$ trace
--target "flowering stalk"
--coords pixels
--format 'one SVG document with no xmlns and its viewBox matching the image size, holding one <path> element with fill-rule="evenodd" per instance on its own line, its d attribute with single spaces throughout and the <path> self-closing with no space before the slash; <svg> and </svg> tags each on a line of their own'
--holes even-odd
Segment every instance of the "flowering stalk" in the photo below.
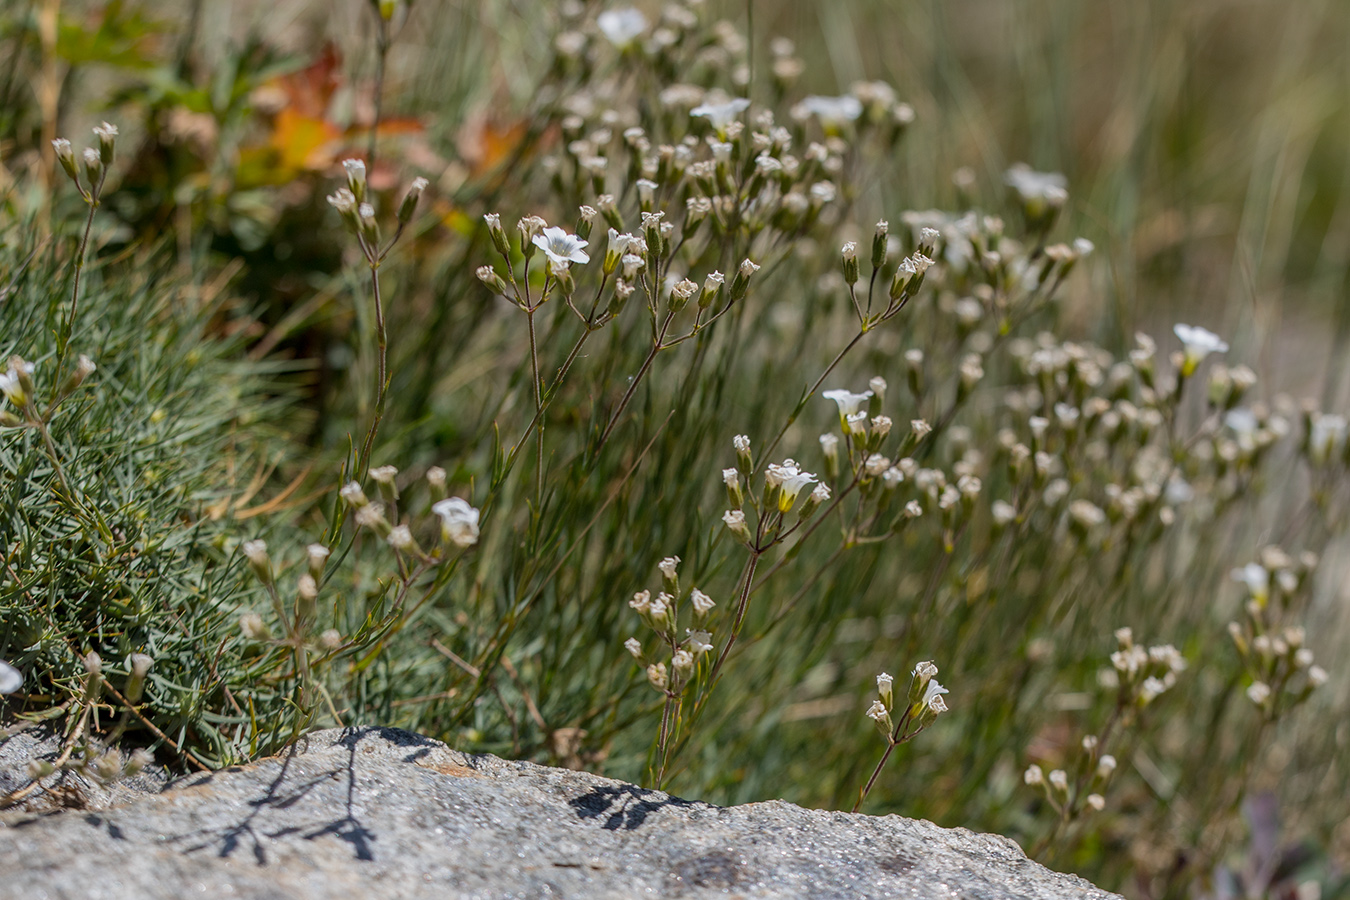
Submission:
<svg viewBox="0 0 1350 900">
<path fill-rule="evenodd" d="M 884 673 L 877 677 L 879 698 L 874 702 L 865 715 L 873 719 L 887 743 L 886 749 L 860 793 L 851 811 L 857 812 L 874 786 L 883 768 L 896 747 L 910 740 L 934 722 L 939 715 L 948 710 L 942 695 L 949 692 L 934 679 L 938 669 L 932 662 L 920 662 L 913 670 L 904 710 L 898 722 L 893 721 L 892 714 L 894 708 L 893 677 Z"/>
</svg>

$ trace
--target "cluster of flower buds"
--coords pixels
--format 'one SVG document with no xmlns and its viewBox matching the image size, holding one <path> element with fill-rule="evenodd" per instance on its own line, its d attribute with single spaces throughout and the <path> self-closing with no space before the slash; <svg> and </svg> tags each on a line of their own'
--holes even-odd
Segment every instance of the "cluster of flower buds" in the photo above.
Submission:
<svg viewBox="0 0 1350 900">
<path fill-rule="evenodd" d="M 1054 768 L 1047 774 L 1040 764 L 1031 763 L 1022 775 L 1024 783 L 1040 792 L 1046 801 L 1062 818 L 1072 820 L 1087 810 L 1098 813 L 1106 807 L 1104 793 L 1118 766 L 1114 756 L 1104 752 L 1100 740 L 1094 735 L 1085 735 L 1066 768 Z"/>
<path fill-rule="evenodd" d="M 430 513 L 440 520 L 439 544 L 430 551 L 424 550 L 414 536 L 410 521 L 402 521 L 398 504 L 400 495 L 397 483 L 398 470 L 391 465 L 371 469 L 369 475 L 375 483 L 380 500 L 371 501 L 359 482 L 351 481 L 340 490 L 341 499 L 354 511 L 354 518 L 358 527 L 373 531 L 387 542 L 399 556 L 430 562 L 445 558 L 451 549 L 464 550 L 478 543 L 480 511 L 463 498 L 446 496 L 446 472 L 437 466 L 425 473 L 432 499 Z"/>
<path fill-rule="evenodd" d="M 707 618 L 716 604 L 710 596 L 695 587 L 686 594 L 680 588 L 678 575 L 679 557 L 671 556 L 662 560 L 658 565 L 663 587 L 654 597 L 649 589 L 635 593 L 628 604 L 655 634 L 658 650 L 654 656 L 648 655 L 637 637 L 630 637 L 624 643 L 625 648 L 645 671 L 650 685 L 670 697 L 678 697 L 687 687 L 704 661 L 714 648 Z M 681 620 L 689 623 L 681 633 Z"/>
<path fill-rule="evenodd" d="M 1306 633 L 1302 626 L 1283 624 L 1300 600 L 1305 600 L 1318 559 L 1308 551 L 1295 560 L 1276 545 L 1262 549 L 1259 560 L 1232 570 L 1231 577 L 1245 587 L 1247 595 L 1243 622 L 1229 622 L 1228 631 L 1240 658 L 1248 680 L 1247 696 L 1271 720 L 1303 702 L 1330 678 L 1326 670 L 1315 664 L 1313 651 L 1305 645 Z"/>
<path fill-rule="evenodd" d="M 896 706 L 893 690 L 894 677 L 886 673 L 879 674 L 876 679 L 878 696 L 865 713 L 873 720 L 878 730 L 891 746 L 905 742 L 933 723 L 939 715 L 949 709 L 942 696 L 950 692 L 935 679 L 938 669 L 932 662 L 925 661 L 917 664 L 912 671 L 910 685 L 901 709 Z"/>
<path fill-rule="evenodd" d="M 422 194 L 428 186 L 427 178 L 418 177 L 413 180 L 397 208 L 395 233 L 386 245 L 381 246 L 381 233 L 377 218 L 376 198 L 368 190 L 366 165 L 363 160 L 351 158 L 342 162 L 348 185 L 337 190 L 326 198 L 338 213 L 350 232 L 355 235 L 368 265 L 375 267 L 387 256 L 411 222 Z"/>
<path fill-rule="evenodd" d="M 1122 627 L 1114 632 L 1119 648 L 1110 655 L 1111 668 L 1102 670 L 1100 680 L 1103 686 L 1116 688 L 1117 702 L 1125 709 L 1146 707 L 1176 684 L 1179 673 L 1185 670 L 1187 665 L 1185 659 L 1175 647 L 1169 644 L 1148 647 L 1135 643 L 1132 628 Z"/>
<path fill-rule="evenodd" d="M 116 139 L 118 135 L 118 129 L 115 125 L 105 122 L 93 129 L 97 142 L 97 147 L 85 148 L 78 162 L 70 141 L 64 138 L 53 139 L 52 144 L 56 160 L 75 185 L 87 203 L 97 206 L 110 168 L 114 160 Z M 83 167 L 83 181 L 81 177 L 81 162 Z"/>
<path fill-rule="evenodd" d="M 737 434 L 732 441 L 736 454 L 736 465 L 721 470 L 729 506 L 723 515 L 723 522 L 735 538 L 757 552 L 762 552 L 788 537 L 803 523 L 813 517 L 823 504 L 831 499 L 831 490 L 812 473 L 806 471 L 793 459 L 766 465 L 762 473 L 762 489 L 756 494 L 751 483 L 755 471 L 749 436 Z M 746 516 L 747 507 L 754 516 L 753 522 Z M 791 525 L 787 522 L 791 514 L 794 520 Z"/>
<path fill-rule="evenodd" d="M 0 409 L 0 427 L 16 427 L 35 424 L 45 421 L 58 404 L 81 386 L 97 367 L 88 356 L 80 355 L 73 369 L 65 377 L 52 403 L 43 412 L 37 408 L 34 378 L 35 364 L 17 356 L 10 357 L 4 370 L 0 372 L 0 393 L 14 409 Z"/>
</svg>

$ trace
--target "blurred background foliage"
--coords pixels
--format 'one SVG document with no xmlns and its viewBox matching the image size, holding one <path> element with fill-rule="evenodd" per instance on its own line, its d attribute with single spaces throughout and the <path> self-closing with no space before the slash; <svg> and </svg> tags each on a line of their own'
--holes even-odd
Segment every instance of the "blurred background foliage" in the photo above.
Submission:
<svg viewBox="0 0 1350 900">
<path fill-rule="evenodd" d="M 490 259 L 482 213 L 538 214 L 569 226 L 573 210 L 538 172 L 561 142 L 554 120 L 556 8 L 517 0 L 421 0 L 396 23 L 383 91 L 375 93 L 374 17 L 369 3 L 9 0 L 0 11 L 0 194 L 54 197 L 25 228 L 58 228 L 76 209 L 46 146 L 106 118 L 122 126 L 117 180 L 100 213 L 96 251 L 115 266 L 136 258 L 181 285 L 228 287 L 229 305 L 193 305 L 194 322 L 268 411 L 270 448 L 274 402 L 288 407 L 289 451 L 265 469 L 271 494 L 305 480 L 283 508 L 297 534 L 322 532 L 329 509 L 315 497 L 334 483 L 353 423 L 367 417 L 371 323 L 351 297 L 363 290 L 348 241 L 325 201 L 345 158 L 380 149 L 369 182 L 387 207 L 414 173 L 432 179 L 420 219 L 387 271 L 394 394 L 377 458 L 416 476 L 435 463 L 482 494 L 495 422 L 520 422 L 521 327 L 489 303 L 472 270 Z M 1350 320 L 1350 6 L 1330 0 L 1289 5 L 1265 0 L 1142 0 L 1129 4 L 1049 0 L 766 0 L 707 2 L 705 14 L 748 30 L 753 99 L 775 100 L 764 72 L 771 36 L 791 37 L 804 66 L 793 94 L 837 94 L 858 80 L 886 80 L 918 114 L 899 150 L 863 170 L 842 235 L 867 240 L 870 222 L 911 209 L 978 207 L 1006 212 L 1002 173 L 1016 160 L 1067 174 L 1072 200 L 1058 230 L 1094 240 L 1098 251 L 1065 286 L 1055 329 L 1123 355 L 1137 329 L 1164 336 L 1176 320 L 1207 322 L 1262 376 L 1261 397 L 1312 397 L 1325 409 L 1344 409 Z M 871 550 L 780 599 L 799 604 L 801 616 L 745 652 L 709 739 L 694 748 L 673 789 L 721 803 L 781 796 L 807 804 L 846 807 L 875 750 L 861 690 L 875 673 L 934 657 L 965 716 L 905 747 L 870 808 L 1013 834 L 1029 846 L 1041 832 L 1019 781 L 1027 759 L 1058 759 L 1095 714 L 1089 696 L 1117 624 L 1198 655 L 1240 605 L 1226 574 L 1285 533 L 1240 511 L 1221 521 L 1222 537 L 1180 546 L 1197 559 L 1182 581 L 1159 581 L 1159 571 L 1105 597 L 1096 613 L 1032 632 L 1012 613 L 972 639 L 961 619 L 923 634 L 908 598 L 930 593 L 923 568 Z M 489 533 L 469 583 L 429 606 L 404 658 L 363 669 L 357 714 L 423 730 L 464 747 L 580 765 L 640 780 L 652 731 L 649 691 L 618 647 L 634 627 L 623 599 L 652 581 L 656 559 L 677 552 L 707 580 L 734 577 L 713 538 L 721 487 L 708 464 L 748 422 L 780 422 L 803 382 L 834 355 L 804 340 L 813 329 L 838 337 L 826 291 L 806 288 L 801 310 L 767 302 L 753 353 L 697 383 L 705 414 L 674 435 L 658 428 L 674 384 L 645 401 L 629 447 L 527 541 Z M 1221 850 L 1179 797 L 1177 777 L 1205 771 L 1186 708 L 1175 708 L 1140 752 L 1139 776 L 1122 803 L 1136 824 L 1084 833 L 1054 861 L 1136 897 L 1283 893 L 1313 866 L 1323 896 L 1346 896 L 1346 722 L 1310 713 L 1259 756 L 1235 738 L 1220 755 L 1283 805 L 1248 804 L 1246 829 L 1223 829 Z M 1308 600 L 1306 625 L 1337 679 L 1321 711 L 1346 709 L 1346 550 L 1336 521 L 1325 522 L 1322 575 Z M 455 682 L 445 656 L 425 649 L 435 637 L 473 661 L 524 608 L 553 634 L 524 630 L 505 658 L 509 676 Z M 900 390 L 897 354 L 934 330 L 883 339 L 840 376 L 855 388 L 880 371 Z M 571 384 L 550 417 L 550 434 L 590 423 L 599 402 L 586 384 Z M 581 513 L 597 517 L 581 553 L 540 582 L 534 559 L 570 546 Z M 943 598 L 979 599 L 966 574 L 934 577 Z M 806 263 L 780 271 L 778 285 L 814 284 L 821 273 Z M 1212 700 L 1228 687 L 1226 670 L 1202 681 L 1195 695 Z M 599 374 L 616 381 L 635 361 L 616 350 Z M 626 473 L 649 440 L 651 465 L 632 486 Z M 230 490 L 193 469 L 204 493 Z M 590 741 L 558 737 L 563 726 L 589 731 Z M 816 432 L 791 433 L 805 456 Z M 249 529 L 227 512 L 220 533 Z M 832 417 L 813 409 L 812 424 L 826 430 Z M 1074 591 L 1108 591 L 1088 576 Z M 1281 814 L 1293 837 L 1271 837 Z M 1028 572 L 1060 563 L 1027 557 Z M 1013 597 L 1039 589 L 1023 578 Z"/>
</svg>

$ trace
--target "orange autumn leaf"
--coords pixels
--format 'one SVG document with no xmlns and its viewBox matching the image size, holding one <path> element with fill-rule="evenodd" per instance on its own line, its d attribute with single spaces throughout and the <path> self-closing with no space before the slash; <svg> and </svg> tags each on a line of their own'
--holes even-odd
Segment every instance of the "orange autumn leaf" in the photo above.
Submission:
<svg viewBox="0 0 1350 900">
<path fill-rule="evenodd" d="M 270 142 L 278 154 L 278 168 L 289 171 L 302 169 L 317 170 L 325 168 L 332 163 L 336 143 L 342 136 L 340 129 L 326 119 L 310 116 L 291 108 L 285 108 L 277 114 Z"/>
</svg>

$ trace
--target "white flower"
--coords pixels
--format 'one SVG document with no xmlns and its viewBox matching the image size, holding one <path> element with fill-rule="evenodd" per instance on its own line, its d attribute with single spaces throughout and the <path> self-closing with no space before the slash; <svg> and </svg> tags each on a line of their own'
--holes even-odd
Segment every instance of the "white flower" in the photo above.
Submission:
<svg viewBox="0 0 1350 900">
<path fill-rule="evenodd" d="M 940 695 L 950 693 L 947 689 L 943 687 L 934 679 L 930 679 L 927 684 L 922 698 L 920 702 L 931 709 L 935 712 L 940 712 L 945 710 L 945 704 L 940 699 Z M 940 704 L 942 709 L 935 708 Z"/>
<path fill-rule="evenodd" d="M 877 689 L 880 696 L 883 702 L 889 703 L 892 697 L 894 677 L 884 672 L 877 675 L 876 679 Z"/>
<path fill-rule="evenodd" d="M 672 666 L 677 672 L 686 673 L 693 667 L 694 662 L 694 658 L 692 654 L 686 650 L 681 649 L 674 653 L 672 659 Z"/>
<path fill-rule="evenodd" d="M 1109 777 L 1117 767 L 1117 762 L 1114 756 L 1108 754 L 1104 754 L 1099 761 L 1096 772 L 1097 776 L 1104 779 Z"/>
<path fill-rule="evenodd" d="M 1044 783 L 1045 777 L 1042 768 L 1038 765 L 1032 763 L 1025 771 L 1023 777 L 1025 784 L 1032 786 L 1038 786 Z"/>
<path fill-rule="evenodd" d="M 813 473 L 802 472 L 794 470 L 793 474 L 787 476 L 782 480 L 779 502 L 780 511 L 785 512 L 791 509 L 803 487 L 816 482 L 816 477 Z"/>
<path fill-rule="evenodd" d="M 860 407 L 874 395 L 870 390 L 856 394 L 844 389 L 832 389 L 822 393 L 822 397 L 837 404 L 841 417 L 846 417 L 860 411 Z"/>
<path fill-rule="evenodd" d="M 1248 697 L 1256 705 L 1261 706 L 1265 704 L 1269 699 L 1271 695 L 1271 690 L 1269 686 L 1263 682 L 1254 682 L 1246 691 Z"/>
<path fill-rule="evenodd" d="M 849 95 L 834 97 L 812 95 L 803 99 L 793 110 L 795 116 L 802 118 L 814 116 L 827 126 L 837 126 L 858 119 L 863 111 L 863 105 L 856 97 Z"/>
<path fill-rule="evenodd" d="M 750 450 L 750 440 L 747 435 L 741 434 L 733 437 L 733 445 L 735 450 L 739 453 L 748 453 Z"/>
<path fill-rule="evenodd" d="M 1343 416 L 1335 415 L 1317 414 L 1312 419 L 1309 438 L 1309 451 L 1314 462 L 1322 464 L 1342 453 L 1346 445 L 1348 429 L 1347 421 Z"/>
<path fill-rule="evenodd" d="M 1050 785 L 1061 792 L 1067 790 L 1068 784 L 1067 774 L 1064 770 L 1056 769 L 1050 772 L 1048 778 Z"/>
<path fill-rule="evenodd" d="M 866 712 L 866 715 L 878 722 L 881 722 L 889 717 L 889 712 L 883 703 L 879 700 L 874 700 Z"/>
<path fill-rule="evenodd" d="M 648 25 L 646 18 L 638 9 L 631 7 L 603 11 L 596 19 L 596 24 L 607 39 L 617 47 L 625 47 L 645 31 Z"/>
<path fill-rule="evenodd" d="M 705 615 L 716 605 L 710 596 L 696 588 L 691 593 L 690 600 L 697 615 Z"/>
<path fill-rule="evenodd" d="M 1310 685 L 1315 688 L 1323 686 L 1329 680 L 1329 676 L 1325 669 L 1316 665 L 1312 665 L 1308 671 L 1308 680 Z"/>
<path fill-rule="evenodd" d="M 1001 526 L 1005 526 L 1012 522 L 1016 517 L 1016 509 L 1010 504 L 1005 501 L 999 500 L 993 503 L 991 507 L 991 515 L 995 524 Z"/>
<path fill-rule="evenodd" d="M 629 606 L 640 614 L 645 614 L 650 610 L 651 604 L 651 595 L 649 590 L 644 590 L 635 593 L 629 602 Z"/>
<path fill-rule="evenodd" d="M 9 694 L 18 691 L 22 686 L 24 678 L 21 672 L 4 661 L 0 659 L 0 694 Z"/>
<path fill-rule="evenodd" d="M 677 567 L 681 560 L 678 556 L 673 556 L 662 559 L 658 564 L 658 568 L 663 578 L 674 581 L 677 576 Z"/>
<path fill-rule="evenodd" d="M 589 255 L 583 250 L 589 242 L 567 232 L 561 227 L 553 226 L 544 229 L 542 234 L 535 235 L 532 243 L 544 251 L 552 262 L 561 264 L 574 262 L 584 264 L 589 262 Z"/>
<path fill-rule="evenodd" d="M 640 641 L 635 637 L 629 637 L 624 643 L 625 649 L 636 659 L 640 659 L 642 655 L 642 649 Z"/>
<path fill-rule="evenodd" d="M 697 654 L 705 653 L 713 650 L 713 646 L 710 632 L 686 629 L 687 637 L 686 646 L 692 653 Z"/>
<path fill-rule="evenodd" d="M 1144 703 L 1148 703 L 1167 690 L 1168 685 L 1163 681 L 1155 677 L 1151 676 L 1144 680 L 1140 689 L 1140 698 Z"/>
<path fill-rule="evenodd" d="M 442 538 L 459 547 L 466 548 L 477 543 L 479 538 L 479 511 L 461 498 L 454 497 L 439 501 L 432 506 L 432 512 L 442 519 Z"/>
<path fill-rule="evenodd" d="M 262 539 L 255 539 L 242 542 L 240 546 L 242 552 L 254 566 L 263 567 L 269 565 L 269 559 L 266 542 Z"/>
<path fill-rule="evenodd" d="M 1202 327 L 1179 324 L 1174 325 L 1174 333 L 1184 346 L 1185 354 L 1182 371 L 1184 375 L 1189 376 L 1203 359 L 1211 353 L 1228 351 L 1229 347 L 1219 336 Z"/>
<path fill-rule="evenodd" d="M 359 483 L 355 481 L 351 481 L 342 487 L 339 493 L 341 498 L 350 505 L 359 507 L 367 505 L 369 501 Z"/>
<path fill-rule="evenodd" d="M 665 690 L 668 684 L 668 676 L 667 669 L 664 663 L 658 663 L 647 666 L 647 677 L 652 686 L 659 690 Z"/>
<path fill-rule="evenodd" d="M 1105 799 L 1101 794 L 1093 793 L 1087 796 L 1086 801 L 1087 805 L 1095 811 L 1100 811 L 1104 809 L 1105 805 Z"/>
<path fill-rule="evenodd" d="M 1014 190 L 1023 201 L 1041 200 L 1056 205 L 1062 204 L 1067 198 L 1067 180 L 1063 174 L 1039 172 L 1032 170 L 1029 166 L 1020 163 L 1011 167 L 1005 174 L 1005 183 Z"/>
<path fill-rule="evenodd" d="M 734 98 L 723 103 L 704 103 L 691 110 L 690 116 L 707 118 L 714 129 L 720 133 L 725 131 L 726 127 L 750 106 L 750 100 L 743 98 Z"/>
<path fill-rule="evenodd" d="M 410 528 L 404 523 L 393 528 L 386 539 L 390 546 L 397 550 L 406 550 L 412 548 L 415 542 Z"/>
<path fill-rule="evenodd" d="M 1269 597 L 1269 572 L 1260 564 L 1253 562 L 1241 567 L 1233 569 L 1230 573 L 1230 578 L 1246 586 L 1252 598 L 1262 603 Z"/>
</svg>

